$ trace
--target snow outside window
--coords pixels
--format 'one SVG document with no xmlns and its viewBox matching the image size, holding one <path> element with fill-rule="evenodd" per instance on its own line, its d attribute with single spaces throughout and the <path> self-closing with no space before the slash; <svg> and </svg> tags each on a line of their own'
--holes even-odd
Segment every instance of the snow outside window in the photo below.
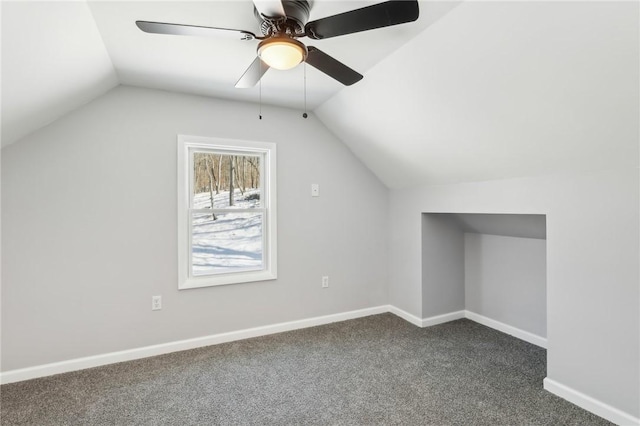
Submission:
<svg viewBox="0 0 640 426">
<path fill-rule="evenodd" d="M 182 289 L 276 279 L 276 201 L 275 174 L 276 144 L 189 136 L 178 136 L 178 196 L 179 288 Z"/>
</svg>

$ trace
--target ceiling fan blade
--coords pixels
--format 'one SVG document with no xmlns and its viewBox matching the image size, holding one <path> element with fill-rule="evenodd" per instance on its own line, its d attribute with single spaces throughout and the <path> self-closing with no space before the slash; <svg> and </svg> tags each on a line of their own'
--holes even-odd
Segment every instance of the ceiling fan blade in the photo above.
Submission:
<svg viewBox="0 0 640 426">
<path fill-rule="evenodd" d="M 144 21 L 135 21 L 138 28 L 145 32 L 150 33 L 176 35 L 202 36 L 207 37 L 224 37 L 243 40 L 251 40 L 256 38 L 255 34 L 248 31 L 232 29 L 209 27 L 188 25 L 168 23 Z"/>
<path fill-rule="evenodd" d="M 332 57 L 312 46 L 307 46 L 308 54 L 305 62 L 338 81 L 343 84 L 348 86 L 360 81 L 363 77 L 362 75 Z"/>
<path fill-rule="evenodd" d="M 419 15 L 418 0 L 413 0 L 409 1 L 402 0 L 398 1 L 389 1 L 309 22 L 305 26 L 305 32 L 308 37 L 315 39 L 322 39 L 369 30 L 415 21 Z"/>
<path fill-rule="evenodd" d="M 283 4 L 281 0 L 253 0 L 255 7 L 259 14 L 263 16 L 274 18 L 279 17 L 285 17 L 286 15 Z"/>
<path fill-rule="evenodd" d="M 255 86 L 270 67 L 257 56 L 252 63 L 240 78 L 235 85 L 236 88 L 250 88 Z"/>
</svg>

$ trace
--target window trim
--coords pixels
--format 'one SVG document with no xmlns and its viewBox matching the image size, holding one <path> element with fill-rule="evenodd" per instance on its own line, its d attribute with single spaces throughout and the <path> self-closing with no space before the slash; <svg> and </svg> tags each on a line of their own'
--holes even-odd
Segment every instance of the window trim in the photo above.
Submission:
<svg viewBox="0 0 640 426">
<path fill-rule="evenodd" d="M 177 209 L 178 245 L 178 290 L 260 281 L 273 280 L 277 278 L 277 249 L 276 144 L 264 142 L 183 135 L 178 135 L 177 164 Z M 216 150 L 227 151 L 231 154 L 259 154 L 265 156 L 262 165 L 262 187 L 261 202 L 264 207 L 263 247 L 264 269 L 257 271 L 243 271 L 211 275 L 191 276 L 191 219 L 190 215 L 191 199 L 190 189 L 193 171 L 191 153 L 192 149 Z"/>
</svg>

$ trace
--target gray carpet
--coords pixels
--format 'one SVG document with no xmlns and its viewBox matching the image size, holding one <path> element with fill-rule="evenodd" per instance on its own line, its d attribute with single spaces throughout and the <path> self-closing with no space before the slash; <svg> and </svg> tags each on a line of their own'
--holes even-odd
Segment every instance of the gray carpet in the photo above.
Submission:
<svg viewBox="0 0 640 426">
<path fill-rule="evenodd" d="M 461 320 L 423 329 L 414 326 L 391 314 L 383 314 L 349 321 L 187 351 L 1 386 L 1 425 L 193 425 L 298 424 L 311 425 L 368 424 L 441 425 L 600 425 L 609 423 L 543 390 L 542 383 L 546 370 L 546 351 L 468 320 Z"/>
</svg>

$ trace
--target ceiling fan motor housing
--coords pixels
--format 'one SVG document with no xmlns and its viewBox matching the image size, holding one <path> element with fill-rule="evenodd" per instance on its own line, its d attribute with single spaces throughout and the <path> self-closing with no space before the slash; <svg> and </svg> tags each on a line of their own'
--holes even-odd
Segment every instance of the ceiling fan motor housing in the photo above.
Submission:
<svg viewBox="0 0 640 426">
<path fill-rule="evenodd" d="M 282 4 L 286 17 L 262 17 L 254 6 L 254 13 L 260 24 L 261 31 L 265 36 L 276 35 L 300 36 L 304 34 L 304 25 L 308 22 L 310 11 L 310 4 L 308 0 L 283 0 Z"/>
</svg>

